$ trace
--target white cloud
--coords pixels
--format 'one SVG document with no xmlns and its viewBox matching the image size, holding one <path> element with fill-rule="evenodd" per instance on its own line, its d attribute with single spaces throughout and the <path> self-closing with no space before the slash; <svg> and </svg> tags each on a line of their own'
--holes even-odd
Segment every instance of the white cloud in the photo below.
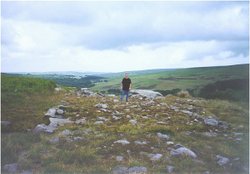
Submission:
<svg viewBox="0 0 250 174">
<path fill-rule="evenodd" d="M 2 2 L 2 35 L 1 39 L 2 55 L 2 71 L 62 71 L 66 70 L 97 71 L 119 71 L 141 69 L 186 67 L 223 65 L 243 63 L 248 63 L 248 41 L 249 37 L 248 30 L 249 19 L 248 14 L 248 3 L 244 2 L 182 2 L 104 2 L 100 3 L 82 2 Z"/>
</svg>

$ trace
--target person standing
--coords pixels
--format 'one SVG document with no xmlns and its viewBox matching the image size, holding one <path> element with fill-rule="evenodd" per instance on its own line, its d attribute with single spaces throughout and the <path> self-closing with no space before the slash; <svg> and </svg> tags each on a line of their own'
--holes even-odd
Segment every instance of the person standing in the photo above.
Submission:
<svg viewBox="0 0 250 174">
<path fill-rule="evenodd" d="M 125 77 L 123 79 L 121 83 L 121 91 L 122 89 L 121 94 L 121 100 L 122 102 L 125 94 L 126 97 L 126 102 L 128 102 L 129 92 L 129 90 L 131 90 L 132 83 L 130 78 L 128 77 L 128 73 L 125 73 Z"/>
</svg>

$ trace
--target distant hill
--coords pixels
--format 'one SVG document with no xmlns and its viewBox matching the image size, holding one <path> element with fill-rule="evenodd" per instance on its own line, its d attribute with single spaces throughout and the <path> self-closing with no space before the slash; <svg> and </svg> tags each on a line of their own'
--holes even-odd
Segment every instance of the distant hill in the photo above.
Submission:
<svg viewBox="0 0 250 174">
<path fill-rule="evenodd" d="M 132 80 L 132 87 L 135 89 L 148 89 L 155 90 L 162 93 L 163 95 L 174 94 L 182 90 L 187 90 L 193 96 L 197 97 L 226 99 L 240 101 L 238 100 L 248 101 L 249 91 L 249 64 L 243 64 L 241 65 L 209 67 L 190 68 L 176 69 L 156 69 L 150 70 L 128 71 L 129 75 Z M 99 92 L 105 93 L 120 94 L 120 82 L 124 75 L 124 72 L 113 73 L 85 72 L 77 72 L 69 71 L 67 72 L 54 72 L 32 73 L 8 74 L 10 76 L 38 77 L 45 79 L 53 80 L 56 84 L 64 86 L 82 88 L 86 87 Z M 241 85 L 233 85 L 238 82 Z"/>
<path fill-rule="evenodd" d="M 249 64 L 245 64 L 241 65 L 224 66 L 212 67 L 189 68 L 181 69 L 173 69 L 159 70 L 141 71 L 129 73 L 132 80 L 133 88 L 140 89 L 149 89 L 156 90 L 166 95 L 175 93 L 181 90 L 187 90 L 194 96 L 198 96 L 202 97 L 211 98 L 211 96 L 204 94 L 204 89 L 202 88 L 208 89 L 207 85 L 211 85 L 216 86 L 216 85 L 225 83 L 228 84 L 232 83 L 239 82 L 244 86 L 240 88 L 232 88 L 232 85 L 225 86 L 223 89 L 215 87 L 214 90 L 217 90 L 218 94 L 212 96 L 216 98 L 217 97 L 224 99 L 238 99 L 243 97 L 245 101 L 248 100 L 248 93 L 249 85 L 248 87 L 249 71 Z M 107 91 L 115 93 L 119 93 L 120 82 L 123 77 L 123 73 L 117 74 L 109 74 L 105 82 L 99 82 L 94 85 L 91 89 L 98 91 Z M 224 96 L 236 91 L 237 97 L 233 94 L 234 97 L 230 97 Z M 223 95 L 219 94 L 220 92 L 224 93 Z M 227 92 L 224 91 L 227 90 Z"/>
</svg>

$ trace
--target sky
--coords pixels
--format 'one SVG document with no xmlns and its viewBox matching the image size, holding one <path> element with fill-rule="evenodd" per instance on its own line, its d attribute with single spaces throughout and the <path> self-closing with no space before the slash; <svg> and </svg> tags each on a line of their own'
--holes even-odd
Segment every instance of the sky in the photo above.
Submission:
<svg viewBox="0 0 250 174">
<path fill-rule="evenodd" d="M 229 65 L 249 63 L 249 1 L 236 2 L 228 1 L 161 1 L 157 2 L 151 1 L 124 2 L 120 1 L 101 2 L 73 1 L 1 1 L 1 72 L 37 72 L 60 71 L 103 72 L 117 72 L 148 69 L 181 68 L 215 66 Z"/>
</svg>

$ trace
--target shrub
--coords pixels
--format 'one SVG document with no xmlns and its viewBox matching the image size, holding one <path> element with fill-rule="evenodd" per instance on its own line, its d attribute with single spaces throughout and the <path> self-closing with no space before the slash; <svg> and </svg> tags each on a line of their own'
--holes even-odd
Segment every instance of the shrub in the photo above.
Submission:
<svg viewBox="0 0 250 174">
<path fill-rule="evenodd" d="M 183 91 L 183 90 L 179 92 L 178 91 L 177 96 L 178 96 L 182 98 L 184 98 L 191 97 L 191 96 L 188 91 Z"/>
</svg>

